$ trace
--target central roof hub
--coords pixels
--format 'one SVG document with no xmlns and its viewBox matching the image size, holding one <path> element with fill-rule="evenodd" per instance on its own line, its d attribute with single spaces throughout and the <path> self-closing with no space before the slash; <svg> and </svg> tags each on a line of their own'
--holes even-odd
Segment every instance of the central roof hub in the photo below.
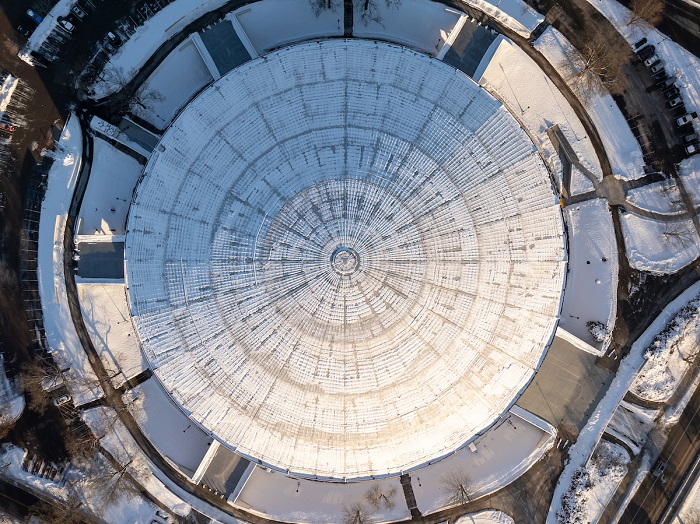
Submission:
<svg viewBox="0 0 700 524">
<path fill-rule="evenodd" d="M 356 272 L 359 267 L 360 258 L 355 250 L 349 247 L 340 245 L 334 250 L 331 256 L 331 264 L 335 272 L 344 276 L 348 276 Z"/>
</svg>

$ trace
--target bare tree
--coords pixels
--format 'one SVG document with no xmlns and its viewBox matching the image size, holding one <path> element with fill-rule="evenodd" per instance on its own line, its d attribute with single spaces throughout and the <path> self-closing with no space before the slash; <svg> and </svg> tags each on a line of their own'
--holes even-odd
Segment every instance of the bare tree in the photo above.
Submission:
<svg viewBox="0 0 700 524">
<path fill-rule="evenodd" d="M 32 360 L 21 365 L 21 387 L 26 396 L 28 409 L 42 415 L 51 403 L 49 392 L 44 389 L 44 382 L 49 376 L 41 362 L 37 360 Z"/>
<path fill-rule="evenodd" d="M 382 24 L 382 19 L 376 0 L 354 0 L 354 11 L 357 15 L 359 22 L 366 26 L 371 22 L 374 22 L 378 24 Z"/>
<path fill-rule="evenodd" d="M 369 522 L 366 507 L 362 504 L 358 502 L 349 507 L 345 507 L 343 513 L 343 524 L 366 524 Z"/>
<path fill-rule="evenodd" d="M 136 90 L 131 88 L 130 83 L 131 80 L 122 68 L 110 68 L 103 72 L 102 80 L 114 93 L 110 98 L 111 101 L 126 108 L 134 105 L 140 107 L 145 110 L 151 109 L 154 103 L 165 100 L 164 96 L 156 90 L 148 89 L 144 86 L 140 89 Z"/>
<path fill-rule="evenodd" d="M 387 490 L 383 489 L 385 487 L 378 484 L 375 484 L 366 492 L 365 497 L 366 500 L 373 508 L 378 509 L 383 506 L 387 509 L 393 509 L 396 504 L 394 497 L 396 493 L 396 489 L 395 486 L 390 486 Z"/>
<path fill-rule="evenodd" d="M 638 25 L 644 22 L 652 26 L 657 26 L 664 18 L 665 0 L 631 0 L 630 5 L 631 11 L 629 20 L 626 26 L 633 25 Z"/>
<path fill-rule="evenodd" d="M 668 244 L 671 246 L 679 248 L 685 248 L 693 244 L 696 237 L 694 228 L 686 222 L 682 221 L 673 221 L 669 222 L 665 222 L 663 235 Z"/>
<path fill-rule="evenodd" d="M 95 522 L 89 519 L 83 511 L 82 504 L 78 499 L 76 495 L 72 494 L 68 498 L 64 503 L 53 502 L 51 503 L 41 501 L 33 506 L 30 511 L 31 516 L 35 516 L 43 522 L 50 524 L 81 524 Z"/>
<path fill-rule="evenodd" d="M 460 505 L 471 501 L 470 495 L 469 495 L 471 480 L 466 472 L 459 470 L 454 470 L 442 477 L 442 489 L 445 494 L 447 503 L 450 505 Z"/>
<path fill-rule="evenodd" d="M 319 17 L 322 12 L 327 10 L 335 13 L 340 6 L 341 0 L 309 0 L 312 10 L 315 16 Z"/>
<path fill-rule="evenodd" d="M 88 475 L 82 483 L 89 490 L 89 494 L 94 497 L 98 504 L 106 506 L 113 503 L 123 496 L 129 498 L 134 496 L 141 490 L 137 480 L 134 475 L 138 475 L 136 470 L 132 468 L 130 472 L 128 469 L 132 462 L 130 459 L 126 464 L 120 465 L 116 463 L 114 468 L 103 455 L 97 455 L 96 458 L 92 463 L 92 468 L 87 471 Z"/>
<path fill-rule="evenodd" d="M 631 51 L 628 46 L 612 45 L 607 38 L 599 33 L 593 33 L 580 50 L 582 64 L 571 80 L 576 90 L 584 97 L 606 90 L 613 94 L 621 94 L 626 86 L 626 76 L 623 70 L 624 65 L 630 61 Z"/>
</svg>

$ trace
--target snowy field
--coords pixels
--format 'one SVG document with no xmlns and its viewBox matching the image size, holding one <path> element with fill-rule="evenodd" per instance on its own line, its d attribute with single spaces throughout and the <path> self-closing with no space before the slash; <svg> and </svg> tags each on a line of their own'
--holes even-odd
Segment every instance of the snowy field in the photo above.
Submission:
<svg viewBox="0 0 700 524">
<path fill-rule="evenodd" d="M 601 137 L 613 171 L 615 175 L 627 180 L 639 178 L 644 175 L 643 168 L 644 163 L 641 150 L 623 115 L 610 94 L 591 93 L 586 97 L 580 97 L 582 102 Z M 560 73 L 564 79 L 571 78 L 580 68 L 581 59 L 579 53 L 562 34 L 550 26 L 544 32 L 536 41 L 535 46 Z"/>
<path fill-rule="evenodd" d="M 99 353 L 105 367 L 112 377 L 113 384 L 118 387 L 147 368 L 147 364 L 140 351 L 137 337 L 133 329 L 126 300 L 124 284 L 107 284 L 101 283 L 91 284 L 79 283 L 77 286 L 83 319 L 95 349 Z"/>
<path fill-rule="evenodd" d="M 48 176 L 48 185 L 42 206 L 39 229 L 38 256 L 38 267 L 39 291 L 41 298 L 46 338 L 58 362 L 61 367 L 70 367 L 68 374 L 70 378 L 69 387 L 75 404 L 80 405 L 95 399 L 103 394 L 96 382 L 96 377 L 89 363 L 75 329 L 66 298 L 63 241 L 68 210 L 78 176 L 82 160 L 82 132 L 77 117 L 70 115 L 56 148 L 54 161 Z"/>
<path fill-rule="evenodd" d="M 157 378 L 153 377 L 132 389 L 129 395 L 138 401 L 131 404 L 131 412 L 143 432 L 160 452 L 181 470 L 191 477 L 196 470 L 207 451 L 212 439 L 197 426 L 192 423 L 183 412 L 172 401 L 158 383 Z"/>
<path fill-rule="evenodd" d="M 342 7 L 334 3 L 335 9 L 322 11 L 316 17 L 308 0 L 265 0 L 250 4 L 235 11 L 226 17 L 233 21 L 237 33 L 242 42 L 249 41 L 257 54 L 262 55 L 273 49 L 293 42 L 316 38 L 343 35 L 343 14 Z"/>
<path fill-rule="evenodd" d="M 131 105 L 134 113 L 161 130 L 165 129 L 170 123 L 179 110 L 203 88 L 214 80 L 198 48 L 190 37 L 177 48 L 170 53 L 149 77 L 141 88 L 142 98 L 147 99 L 151 93 L 153 100 L 147 100 L 145 108 L 137 104 Z"/>
<path fill-rule="evenodd" d="M 479 511 L 481 512 L 465 515 L 454 521 L 454 524 L 514 524 L 514 519 L 502 511 L 492 510 Z"/>
<path fill-rule="evenodd" d="M 462 0 L 463 3 L 474 7 L 486 13 L 497 20 L 502 24 L 524 37 L 529 37 L 531 32 L 544 20 L 544 16 L 539 13 L 521 0 L 496 0 L 491 2 L 483 0 Z"/>
<path fill-rule="evenodd" d="M 679 173 L 684 186 L 691 198 L 692 203 L 696 210 L 700 207 L 700 155 L 695 155 L 682 161 L 679 166 Z"/>
<path fill-rule="evenodd" d="M 557 521 L 561 524 L 571 524 L 583 522 L 591 523 L 598 522 L 619 484 L 626 474 L 630 458 L 626 451 L 622 446 L 605 441 L 601 441 L 584 468 L 579 469 L 570 489 L 564 496 L 564 503 L 560 511 L 557 515 Z"/>
<path fill-rule="evenodd" d="M 561 191 L 561 161 L 545 130 L 557 123 L 583 165 L 595 174 L 598 179 L 602 179 L 602 172 L 594 149 L 579 119 L 564 97 L 532 59 L 508 39 L 502 38 L 494 55 L 480 78 L 475 78 L 480 84 L 496 92 L 507 104 L 512 112 L 527 129 L 548 164 L 557 177 L 558 190 Z M 572 177 L 571 194 L 583 193 L 593 189 L 593 183 L 580 172 L 578 176 Z"/>
<path fill-rule="evenodd" d="M 95 137 L 93 141 L 93 154 L 90 175 L 82 203 L 79 215 L 81 222 L 79 234 L 86 235 L 98 234 L 105 235 L 124 235 L 126 218 L 134 187 L 143 168 L 134 158 L 118 150 L 102 139 Z"/>
<path fill-rule="evenodd" d="M 402 0 L 400 5 L 388 5 L 383 0 L 375 3 L 376 9 L 371 9 L 369 13 L 357 7 L 353 10 L 354 18 L 353 35 L 362 38 L 376 38 L 406 45 L 434 56 L 438 54 L 444 44 L 450 37 L 462 14 L 441 4 L 424 0 Z"/>
<path fill-rule="evenodd" d="M 682 213 L 685 209 L 680 192 L 674 180 L 671 179 L 629 190 L 627 193 L 627 201 L 637 206 L 642 209 L 654 212 L 670 214 Z"/>
<path fill-rule="evenodd" d="M 647 218 L 629 212 L 621 214 L 621 220 L 627 256 L 631 267 L 654 274 L 671 274 L 677 272 L 697 258 L 700 253 L 700 240 L 691 219 L 672 221 L 659 221 Z"/>
<path fill-rule="evenodd" d="M 697 296 L 685 306 L 653 341 L 644 354 L 647 361 L 633 383 L 630 390 L 639 397 L 652 402 L 660 402 L 667 401 L 674 392 L 694 361 L 700 347 L 698 343 L 700 339 L 700 296 Z"/>
<path fill-rule="evenodd" d="M 662 33 L 644 22 L 628 25 L 631 13 L 629 9 L 614 0 L 589 0 L 590 4 L 604 15 L 627 41 L 631 45 L 642 38 L 647 38 L 647 43 L 656 46 L 655 51 L 665 63 L 667 73 L 676 77 L 681 85 L 681 93 L 688 112 L 700 110 L 700 59 L 670 39 Z M 693 123 L 696 131 L 700 130 L 696 119 Z"/>
<path fill-rule="evenodd" d="M 569 271 L 560 322 L 560 327 L 603 352 L 608 342 L 594 339 L 587 326 L 587 321 L 601 322 L 609 333 L 613 331 L 616 314 L 618 271 L 618 255 L 611 213 L 604 199 L 597 199 L 566 207 L 564 212 L 569 234 Z"/>
<path fill-rule="evenodd" d="M 684 292 L 666 307 L 639 338 L 634 343 L 629 353 L 621 362 L 614 379 L 604 396 L 596 407 L 590 418 L 588 423 L 581 432 L 577 440 L 569 451 L 569 460 L 559 478 L 556 485 L 547 519 L 547 524 L 557 524 L 556 514 L 562 507 L 562 496 L 569 490 L 576 471 L 585 466 L 609 423 L 639 371 L 645 363 L 644 353 L 646 349 L 674 316 L 694 297 L 700 293 L 700 283 L 696 283 Z"/>
</svg>

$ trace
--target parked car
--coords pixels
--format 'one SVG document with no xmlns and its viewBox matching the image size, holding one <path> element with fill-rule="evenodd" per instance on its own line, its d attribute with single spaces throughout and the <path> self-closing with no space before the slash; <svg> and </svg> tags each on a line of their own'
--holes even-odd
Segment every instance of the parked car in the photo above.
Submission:
<svg viewBox="0 0 700 524">
<path fill-rule="evenodd" d="M 692 144 L 685 147 L 685 152 L 689 155 L 691 155 L 697 153 L 700 149 L 698 145 L 696 144 Z"/>
<path fill-rule="evenodd" d="M 111 32 L 107 32 L 107 37 L 110 42 L 116 46 L 120 46 L 122 43 L 122 39 L 117 35 Z"/>
<path fill-rule="evenodd" d="M 637 49 L 647 43 L 647 38 L 642 38 L 634 44 L 634 48 Z"/>
<path fill-rule="evenodd" d="M 666 99 L 670 99 L 679 95 L 680 91 L 676 88 L 672 89 L 670 89 L 664 92 L 664 96 Z"/>
<path fill-rule="evenodd" d="M 676 125 L 680 127 L 685 125 L 689 123 L 693 120 L 693 115 L 691 114 L 686 114 L 676 119 Z"/>
<path fill-rule="evenodd" d="M 71 7 L 71 12 L 77 16 L 77 17 L 82 20 L 85 16 L 85 12 L 77 5 L 73 5 L 75 6 Z"/>
<path fill-rule="evenodd" d="M 675 107 L 683 103 L 683 99 L 679 96 L 677 96 L 667 101 L 667 104 L 671 107 Z"/>
<path fill-rule="evenodd" d="M 64 405 L 72 400 L 71 396 L 66 394 L 64 394 L 54 400 L 54 405 L 58 407 Z"/>
<path fill-rule="evenodd" d="M 63 29 L 69 33 L 72 33 L 75 27 L 71 22 L 65 19 L 59 19 L 59 26 Z"/>
<path fill-rule="evenodd" d="M 16 129 L 15 125 L 10 123 L 4 122 L 0 122 L 0 131 L 8 133 L 14 133 L 15 129 Z"/>
<path fill-rule="evenodd" d="M 686 135 L 683 138 L 683 142 L 686 144 L 693 143 L 697 141 L 698 141 L 698 135 L 697 133 L 694 133 Z"/>
<path fill-rule="evenodd" d="M 38 24 L 39 24 L 43 21 L 44 17 L 40 15 L 31 9 L 27 9 L 26 13 L 32 20 Z"/>
<path fill-rule="evenodd" d="M 662 92 L 666 93 L 665 92 L 673 90 L 679 90 L 680 92 L 680 86 L 681 85 L 674 81 L 662 86 Z"/>
<path fill-rule="evenodd" d="M 638 57 L 642 60 L 644 60 L 653 54 L 655 50 L 655 46 L 651 45 L 647 45 L 638 51 L 637 52 Z"/>
<path fill-rule="evenodd" d="M 650 67 L 652 74 L 656 74 L 660 72 L 665 70 L 665 64 L 662 59 L 654 64 Z"/>
<path fill-rule="evenodd" d="M 655 53 L 650 56 L 644 60 L 644 64 L 648 67 L 649 67 L 656 63 L 660 61 L 660 56 L 659 58 L 658 54 Z"/>
<path fill-rule="evenodd" d="M 659 85 L 663 88 L 664 88 L 676 82 L 676 80 L 675 76 L 668 76 L 668 77 L 657 82 L 655 84 Z"/>
<path fill-rule="evenodd" d="M 105 40 L 103 44 L 104 48 L 110 53 L 115 53 L 117 50 L 114 45 L 113 45 L 107 40 Z"/>
<path fill-rule="evenodd" d="M 23 25 L 18 25 L 16 28 L 17 33 L 27 38 L 29 38 L 31 34 L 31 31 Z"/>
</svg>

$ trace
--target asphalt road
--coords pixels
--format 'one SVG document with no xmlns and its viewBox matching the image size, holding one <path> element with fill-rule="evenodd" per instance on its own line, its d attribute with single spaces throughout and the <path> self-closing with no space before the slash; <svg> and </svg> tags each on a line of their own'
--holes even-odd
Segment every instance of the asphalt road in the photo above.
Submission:
<svg viewBox="0 0 700 524">
<path fill-rule="evenodd" d="M 637 524 L 656 523 L 671 500 L 700 449 L 700 388 L 698 388 L 683 412 L 679 422 L 673 429 L 669 435 L 665 446 L 656 464 L 663 462 L 667 464 L 662 476 L 647 475 L 619 522 L 623 524 Z"/>
</svg>

